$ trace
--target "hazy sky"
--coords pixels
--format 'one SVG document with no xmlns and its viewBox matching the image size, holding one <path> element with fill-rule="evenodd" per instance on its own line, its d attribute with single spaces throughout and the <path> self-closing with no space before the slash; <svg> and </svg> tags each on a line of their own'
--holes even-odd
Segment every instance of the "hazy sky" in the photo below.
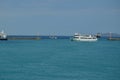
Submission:
<svg viewBox="0 0 120 80">
<path fill-rule="evenodd" d="M 51 34 L 60 35 L 72 35 L 76 32 L 83 33 L 87 33 L 108 32 L 113 32 L 120 33 L 120 0 L 0 0 L 0 30 L 4 29 L 7 33 L 11 35 L 11 34 L 22 35 L 31 35 L 31 34 L 35 35 L 39 33 L 41 35 L 47 35 Z"/>
</svg>

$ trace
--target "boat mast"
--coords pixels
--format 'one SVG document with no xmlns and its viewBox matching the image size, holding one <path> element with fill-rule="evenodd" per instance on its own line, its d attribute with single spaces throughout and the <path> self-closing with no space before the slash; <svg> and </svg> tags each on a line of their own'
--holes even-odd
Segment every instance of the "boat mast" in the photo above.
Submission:
<svg viewBox="0 0 120 80">
<path fill-rule="evenodd" d="M 109 36 L 110 40 L 112 37 L 112 33 L 110 31 Z"/>
</svg>

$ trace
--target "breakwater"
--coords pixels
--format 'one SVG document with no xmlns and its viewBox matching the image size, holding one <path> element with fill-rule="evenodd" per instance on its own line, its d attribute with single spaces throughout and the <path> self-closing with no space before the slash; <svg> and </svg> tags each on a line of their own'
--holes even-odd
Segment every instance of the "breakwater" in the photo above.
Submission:
<svg viewBox="0 0 120 80">
<path fill-rule="evenodd" d="M 8 40 L 40 40 L 41 39 L 40 36 L 8 36 Z"/>
<path fill-rule="evenodd" d="M 58 36 L 52 37 L 48 35 L 49 36 L 45 35 L 47 36 L 27 36 L 15 35 L 8 35 L 8 40 L 35 40 L 48 39 L 70 39 L 71 36 Z"/>
<path fill-rule="evenodd" d="M 108 38 L 108 40 L 114 41 L 119 40 L 120 40 L 120 38 Z"/>
</svg>

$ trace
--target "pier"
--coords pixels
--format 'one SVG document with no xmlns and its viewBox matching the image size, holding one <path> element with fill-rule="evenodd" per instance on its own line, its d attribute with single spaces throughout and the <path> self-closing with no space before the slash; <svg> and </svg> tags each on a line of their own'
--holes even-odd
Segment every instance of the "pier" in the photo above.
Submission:
<svg viewBox="0 0 120 80">
<path fill-rule="evenodd" d="M 8 40 L 40 40 L 41 39 L 40 36 L 8 36 Z"/>
<path fill-rule="evenodd" d="M 108 38 L 108 40 L 115 41 L 120 41 L 120 38 Z"/>
<path fill-rule="evenodd" d="M 115 41 L 119 41 L 120 39 L 120 37 L 112 37 L 112 33 L 110 31 L 108 40 Z"/>
</svg>

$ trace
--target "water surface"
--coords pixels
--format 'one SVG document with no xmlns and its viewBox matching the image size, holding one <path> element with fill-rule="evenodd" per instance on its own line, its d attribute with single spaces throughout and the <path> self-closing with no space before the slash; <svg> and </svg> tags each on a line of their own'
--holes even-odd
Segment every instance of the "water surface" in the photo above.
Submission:
<svg viewBox="0 0 120 80">
<path fill-rule="evenodd" d="M 73 42 L 67 39 L 65 39 L 53 40 L 45 39 L 43 40 L 34 41 L 30 40 L 23 40 L 19 41 L 19 40 L 0 41 L 0 80 L 120 80 L 120 41 L 114 41 L 100 40 L 96 42 Z"/>
</svg>

